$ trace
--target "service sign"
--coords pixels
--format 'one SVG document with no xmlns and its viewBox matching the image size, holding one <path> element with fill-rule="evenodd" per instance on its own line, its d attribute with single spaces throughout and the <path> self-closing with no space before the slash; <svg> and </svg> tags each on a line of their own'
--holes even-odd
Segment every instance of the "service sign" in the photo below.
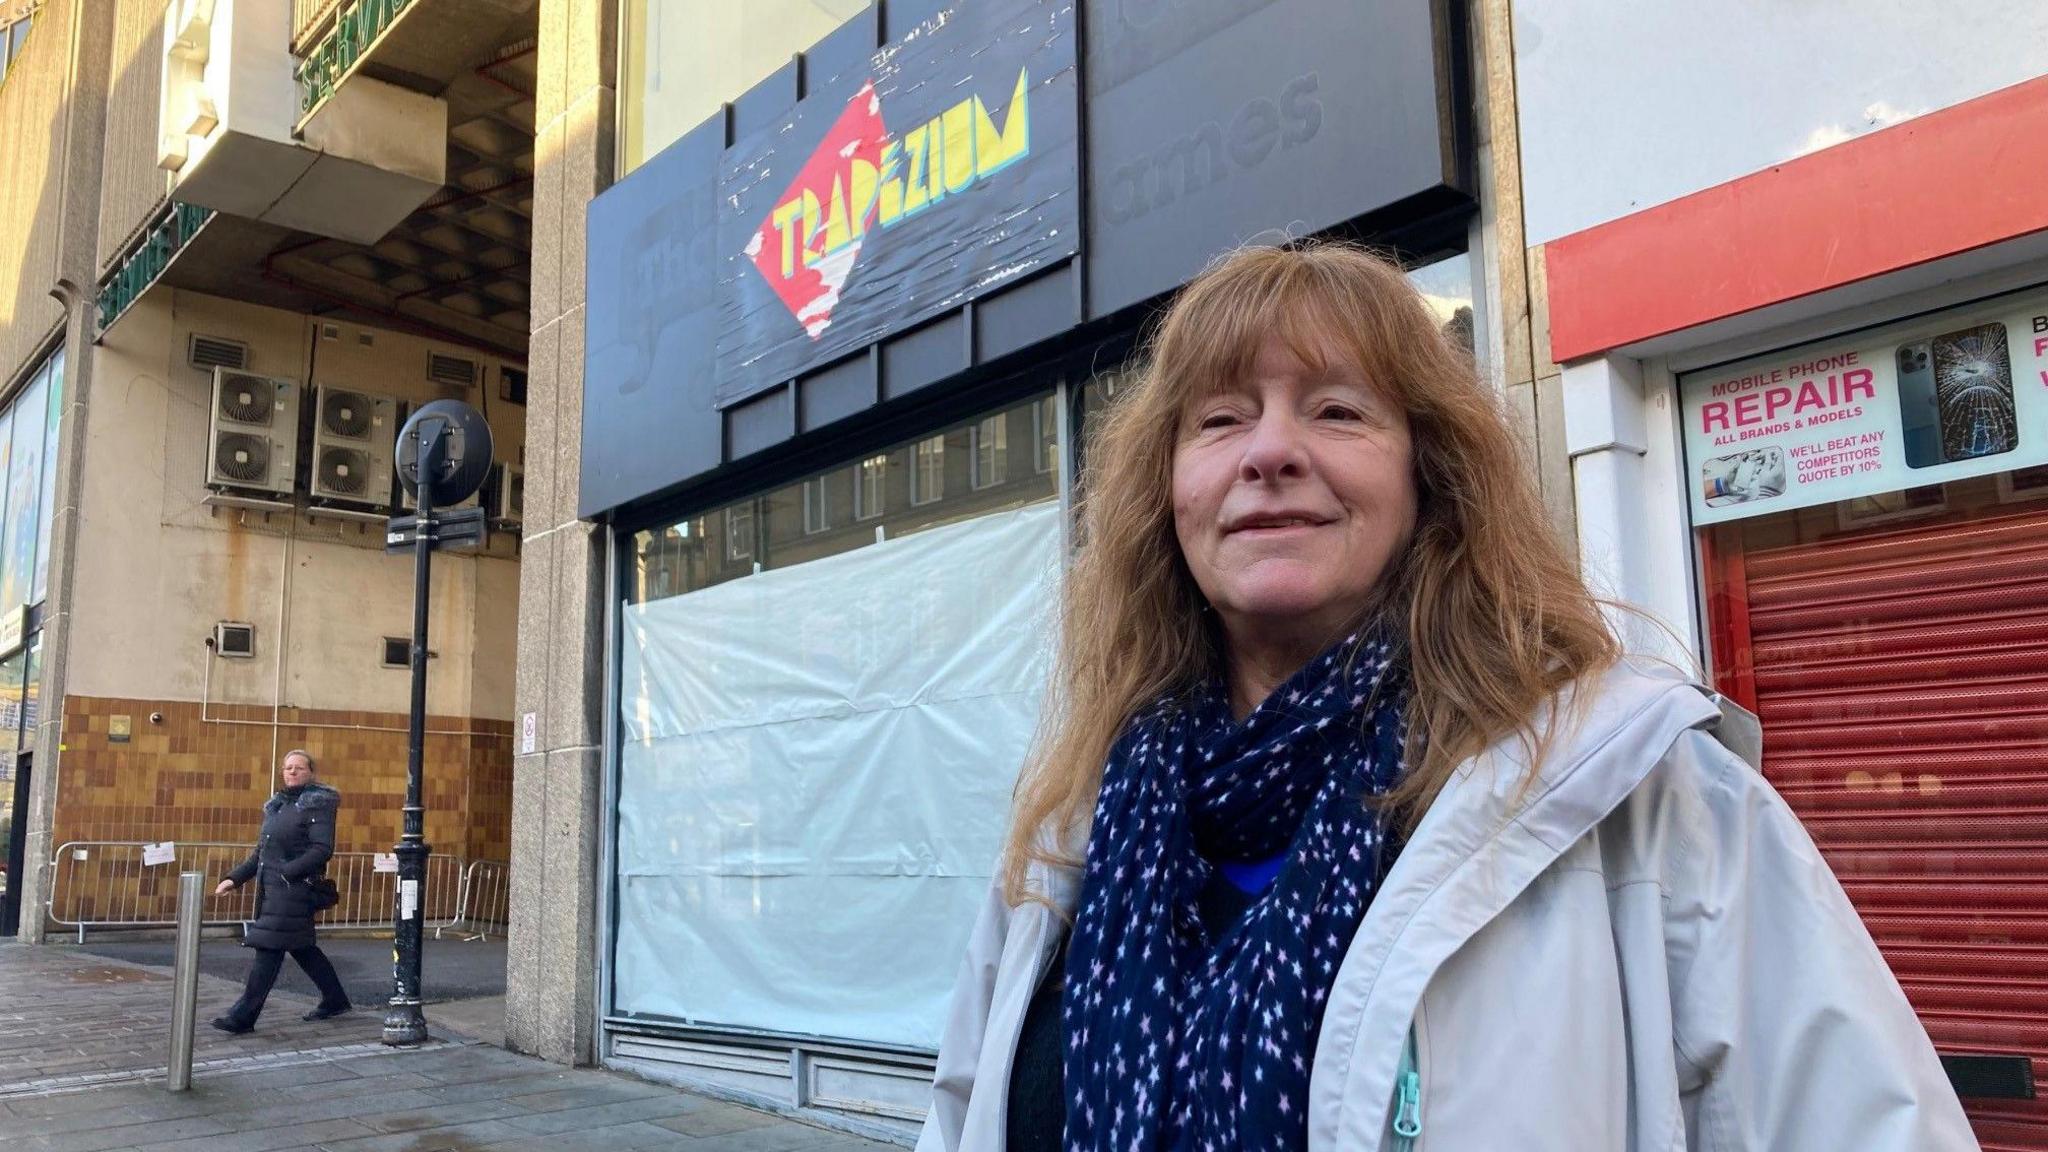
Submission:
<svg viewBox="0 0 2048 1152">
<path fill-rule="evenodd" d="M 786 118 L 728 148 L 718 173 L 719 315 L 716 355 L 719 404 L 727 405 L 1079 252 L 1077 14 L 1072 0 L 960 0 L 836 77 L 814 78 L 809 95 Z"/>
<path fill-rule="evenodd" d="M 2048 460 L 2048 293 L 2037 292 L 1953 310 L 1841 340 L 1811 345 L 1679 378 L 1693 522 L 1704 525 L 2033 466 Z"/>
</svg>

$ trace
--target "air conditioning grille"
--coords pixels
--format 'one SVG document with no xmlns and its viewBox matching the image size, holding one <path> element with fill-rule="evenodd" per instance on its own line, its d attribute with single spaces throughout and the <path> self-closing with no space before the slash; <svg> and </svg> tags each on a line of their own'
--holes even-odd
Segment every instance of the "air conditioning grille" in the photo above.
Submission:
<svg viewBox="0 0 2048 1152">
<path fill-rule="evenodd" d="M 371 427 L 374 407 L 372 401 L 361 393 L 339 390 L 329 390 L 322 393 L 320 417 L 323 427 L 332 435 L 358 439 L 368 436 Z"/>
<path fill-rule="evenodd" d="M 244 482 L 260 482 L 268 478 L 271 465 L 271 442 L 265 437 L 239 432 L 222 432 L 216 445 L 215 464 L 217 473 L 232 480 Z"/>
<path fill-rule="evenodd" d="M 275 387 L 271 381 L 258 377 L 230 373 L 222 379 L 219 395 L 220 412 L 225 418 L 240 423 L 267 426 L 272 422 L 275 404 Z"/>
<path fill-rule="evenodd" d="M 359 496 L 366 492 L 370 476 L 370 460 L 367 453 L 356 449 L 329 447 L 322 452 L 318 462 L 320 487 L 324 491 L 347 496 Z"/>
</svg>

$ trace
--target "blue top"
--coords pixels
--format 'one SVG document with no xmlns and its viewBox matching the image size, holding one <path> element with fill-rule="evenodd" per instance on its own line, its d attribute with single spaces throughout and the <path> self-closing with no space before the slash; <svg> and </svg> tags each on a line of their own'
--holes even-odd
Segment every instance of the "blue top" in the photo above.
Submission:
<svg viewBox="0 0 2048 1152">
<path fill-rule="evenodd" d="M 1289 853 L 1284 850 L 1268 859 L 1257 861 L 1217 861 L 1216 867 L 1230 883 L 1241 891 L 1251 895 L 1258 895 L 1266 889 L 1281 870 Z"/>
</svg>

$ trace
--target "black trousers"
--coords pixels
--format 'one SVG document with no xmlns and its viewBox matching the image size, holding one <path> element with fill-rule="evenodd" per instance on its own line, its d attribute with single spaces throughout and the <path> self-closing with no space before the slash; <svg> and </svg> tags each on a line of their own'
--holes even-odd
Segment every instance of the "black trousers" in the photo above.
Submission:
<svg viewBox="0 0 2048 1152">
<path fill-rule="evenodd" d="M 257 948 L 242 996 L 228 1012 L 227 1018 L 245 1026 L 254 1026 L 281 970 L 286 951 Z M 322 994 L 320 1008 L 332 1010 L 349 1006 L 349 1000 L 332 964 L 316 944 L 289 951 L 290 955 L 306 973 Z"/>
</svg>

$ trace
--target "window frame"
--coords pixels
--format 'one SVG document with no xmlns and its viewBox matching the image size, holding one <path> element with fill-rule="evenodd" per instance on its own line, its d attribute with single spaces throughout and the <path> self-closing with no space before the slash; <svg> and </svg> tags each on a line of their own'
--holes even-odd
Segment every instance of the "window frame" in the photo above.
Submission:
<svg viewBox="0 0 2048 1152">
<path fill-rule="evenodd" d="M 919 507 L 939 502 L 944 499 L 945 434 L 939 433 L 914 441 L 910 446 L 910 473 L 909 502 L 912 507 Z M 921 481 L 928 460 L 933 471 L 929 492 Z"/>
<path fill-rule="evenodd" d="M 802 534 L 806 536 L 819 534 L 830 530 L 829 494 L 827 484 L 830 473 L 816 476 L 801 482 L 802 498 Z"/>
<path fill-rule="evenodd" d="M 887 512 L 887 489 L 888 453 L 884 451 L 858 460 L 854 465 L 854 517 L 857 522 L 881 518 Z M 868 507 L 867 490 L 871 477 L 874 489 L 872 508 Z"/>
<path fill-rule="evenodd" d="M 969 428 L 969 482 L 971 491 L 982 491 L 1004 484 L 1007 479 L 1008 447 L 1007 442 L 1008 410 L 1004 410 L 984 418 Z M 986 430 L 994 427 L 993 448 Z M 990 458 L 985 464 L 983 457 L 986 451 Z"/>
<path fill-rule="evenodd" d="M 756 549 L 755 532 L 754 528 L 756 512 L 752 501 L 747 501 L 724 508 L 725 546 L 726 557 L 729 562 L 748 562 L 754 560 Z M 744 535 L 739 529 L 744 521 Z M 743 538 L 745 542 L 743 549 L 740 542 Z"/>
</svg>

